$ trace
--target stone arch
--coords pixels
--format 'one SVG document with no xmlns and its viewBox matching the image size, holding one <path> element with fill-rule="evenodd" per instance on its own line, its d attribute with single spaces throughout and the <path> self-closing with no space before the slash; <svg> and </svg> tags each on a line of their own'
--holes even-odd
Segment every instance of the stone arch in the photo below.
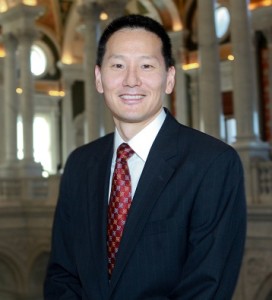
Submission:
<svg viewBox="0 0 272 300">
<path fill-rule="evenodd" d="M 13 257 L 9 254 L 10 252 L 2 249 L 0 251 L 0 299 L 3 300 L 14 300 L 18 299 L 18 294 L 23 291 L 23 286 L 24 282 L 20 267 L 19 266 Z"/>
<path fill-rule="evenodd" d="M 80 25 L 81 21 L 80 15 L 77 10 L 78 9 L 76 1 L 71 7 L 67 20 L 66 25 L 64 31 L 63 46 L 62 57 L 62 62 L 66 64 L 78 63 L 82 63 L 82 58 L 84 39 L 78 29 Z M 153 18 L 167 27 L 165 23 L 164 25 L 163 11 L 165 11 L 170 18 L 171 30 L 179 30 L 183 27 L 181 19 L 178 10 L 173 1 L 165 0 L 158 2 L 160 4 L 156 4 L 151 1 L 147 0 L 132 0 L 126 5 L 126 9 L 127 13 L 136 13 L 143 14 L 149 16 Z M 165 18 L 166 21 L 169 18 Z"/>
<path fill-rule="evenodd" d="M 127 9 L 129 13 L 136 13 L 143 14 L 147 16 L 151 17 L 164 25 L 167 30 L 181 30 L 183 26 L 178 10 L 176 6 L 173 1 L 165 0 L 158 1 L 140 0 L 134 0 L 127 5 Z"/>
<path fill-rule="evenodd" d="M 59 56 L 60 56 L 61 52 L 61 48 L 56 35 L 53 30 L 49 29 L 48 27 L 41 24 L 37 24 L 37 27 L 36 27 L 40 32 L 48 37 L 54 46 Z"/>
<path fill-rule="evenodd" d="M 38 24 L 37 29 L 40 33 L 38 37 L 34 42 L 34 44 L 36 44 L 40 46 L 46 54 L 48 67 L 47 73 L 48 72 L 47 76 L 51 74 L 51 78 L 56 79 L 60 76 L 57 63 L 59 62 L 61 54 L 61 51 L 60 46 L 57 40 L 57 37 L 52 30 L 45 26 Z"/>
<path fill-rule="evenodd" d="M 255 296 L 254 299 L 259 300 L 271 300 L 272 298 L 272 273 L 270 273 L 265 279 L 261 285 L 260 286 L 256 294 L 256 298 Z"/>
<path fill-rule="evenodd" d="M 66 64 L 80 63 L 82 62 L 83 44 L 83 36 L 78 32 L 78 28 L 80 24 L 81 19 L 79 14 L 77 11 L 77 6 L 76 2 L 72 4 L 66 23 L 63 36 L 63 41 L 62 62 Z"/>
<path fill-rule="evenodd" d="M 40 250 L 31 262 L 29 271 L 28 282 L 28 289 L 31 297 L 32 297 L 38 300 L 39 299 L 43 300 L 42 295 L 43 285 L 45 277 L 48 262 L 49 258 L 49 250 L 43 249 L 44 250 Z"/>
</svg>

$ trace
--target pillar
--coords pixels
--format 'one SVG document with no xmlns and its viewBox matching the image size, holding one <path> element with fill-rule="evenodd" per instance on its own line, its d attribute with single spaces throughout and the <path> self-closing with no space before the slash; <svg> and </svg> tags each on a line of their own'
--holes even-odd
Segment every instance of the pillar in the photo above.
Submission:
<svg viewBox="0 0 272 300">
<path fill-rule="evenodd" d="M 22 93 L 20 97 L 21 105 L 21 112 L 23 127 L 23 138 L 24 156 L 23 161 L 28 164 L 34 162 L 34 156 L 33 133 L 34 109 L 34 81 L 33 76 L 31 72 L 31 66 L 30 62 L 31 48 L 32 44 L 36 36 L 34 31 L 26 30 L 22 30 L 17 33 L 18 38 L 19 42 L 19 48 L 20 64 L 20 86 L 22 90 Z"/>
<path fill-rule="evenodd" d="M 67 159 L 72 150 L 76 148 L 75 123 L 73 112 L 73 108 L 72 87 L 74 82 L 79 80 L 82 81 L 84 80 L 85 76 L 83 73 L 82 64 L 70 64 L 59 63 L 59 67 L 61 68 L 63 76 L 63 86 L 65 95 L 61 101 L 61 111 L 62 109 L 61 118 L 61 132 L 62 140 L 61 145 L 62 143 L 61 155 L 62 155 L 61 159 L 62 167 L 64 166 Z"/>
<path fill-rule="evenodd" d="M 198 130 L 200 130 L 200 121 L 199 123 L 200 117 L 200 111 L 199 86 L 198 69 L 193 69 L 188 71 L 187 72 L 188 76 L 190 76 L 190 82 L 189 89 L 191 105 L 191 122 L 190 126 Z"/>
<path fill-rule="evenodd" d="M 230 0 L 231 18 L 231 38 L 233 53 L 235 60 L 233 64 L 233 83 L 234 109 L 237 125 L 237 143 L 248 142 L 246 143 L 257 142 L 259 138 L 259 128 L 255 125 L 259 122 L 253 118 L 257 111 L 257 94 L 256 77 L 257 79 L 256 69 L 254 65 L 255 61 L 254 57 L 253 40 L 250 21 L 250 12 L 248 8 L 248 1 L 242 0 Z"/>
<path fill-rule="evenodd" d="M 264 159 L 268 159 L 269 151 L 268 144 L 261 142 L 259 135 L 259 122 L 258 117 L 259 113 L 258 102 L 257 81 L 256 58 L 254 55 L 255 49 L 253 44 L 253 40 L 251 18 L 251 14 L 248 8 L 248 1 L 242 0 L 230 0 L 231 22 L 231 39 L 234 58 L 233 65 L 233 89 L 234 111 L 237 127 L 237 134 L 236 141 L 233 145 L 237 150 L 242 160 L 245 172 L 246 190 L 249 203 L 253 201 L 251 189 L 252 184 L 251 180 L 251 164 L 253 160 Z"/>
<path fill-rule="evenodd" d="M 0 97 L 0 136 L 2 137 L 2 141 L 3 145 L 4 146 L 0 147 L 0 167 L 4 162 L 5 158 L 4 143 L 5 145 L 4 138 L 4 101 L 3 97 Z M 3 73 L 4 59 L 0 54 L 0 94 L 3 95 L 4 95 L 4 89 L 3 84 L 4 80 L 3 79 L 4 75 Z"/>
<path fill-rule="evenodd" d="M 85 1 L 78 7 L 78 11 L 83 21 L 84 38 L 85 40 L 84 46 L 83 61 L 83 66 L 85 85 L 85 118 L 84 139 L 86 143 L 96 139 L 100 136 L 101 120 L 101 103 L 99 95 L 96 90 L 95 85 L 95 80 L 94 71 L 96 59 L 96 54 L 97 44 L 99 29 L 99 21 L 100 7 L 97 2 L 91 2 Z"/>
<path fill-rule="evenodd" d="M 268 81 L 269 102 L 268 106 L 269 114 L 269 127 L 270 131 L 269 144 L 272 145 L 272 25 L 271 23 L 271 27 L 264 32 L 267 40 L 268 48 L 268 61 L 269 67 L 268 72 L 269 83 Z"/>
<path fill-rule="evenodd" d="M 2 30 L 4 37 L 13 36 L 18 43 L 18 50 L 20 57 L 20 72 L 21 88 L 23 89 L 23 93 L 20 98 L 20 105 L 17 105 L 16 101 L 15 92 L 17 85 L 17 80 L 13 80 L 17 77 L 11 72 L 14 72 L 15 56 L 11 58 L 7 58 L 7 64 L 5 68 L 5 74 L 7 77 L 5 80 L 5 90 L 8 94 L 6 99 L 9 105 L 5 108 L 11 118 L 10 120 L 6 115 L 4 122 L 5 134 L 8 134 L 7 141 L 5 144 L 6 152 L 6 160 L 13 161 L 17 156 L 17 144 L 15 138 L 17 136 L 16 132 L 17 122 L 17 107 L 22 108 L 21 112 L 23 121 L 24 149 L 24 160 L 18 164 L 19 170 L 14 172 L 8 167 L 5 174 L 9 174 L 12 176 L 32 176 L 41 175 L 42 169 L 40 165 L 34 163 L 33 154 L 33 113 L 34 109 L 33 96 L 34 91 L 33 80 L 30 68 L 30 54 L 31 44 L 36 34 L 35 27 L 35 19 L 39 17 L 43 12 L 43 8 L 36 6 L 30 6 L 20 3 L 0 14 L 0 23 L 2 26 Z M 8 63 L 10 66 L 13 70 L 8 70 Z M 8 137 L 11 133 L 14 137 Z M 6 43 L 15 43 L 10 41 Z"/>
<path fill-rule="evenodd" d="M 17 85 L 16 53 L 17 45 L 17 41 L 13 34 L 9 33 L 3 35 L 3 39 L 5 50 L 6 55 L 4 59 L 4 96 L 3 115 L 3 119 L 4 123 L 3 125 L 4 133 L 3 131 L 4 145 L 4 166 L 7 168 L 13 168 L 17 162 L 17 127 L 18 105 L 18 99 L 16 91 Z"/>
<path fill-rule="evenodd" d="M 258 103 L 256 61 L 253 40 L 251 21 L 251 14 L 248 8 L 248 1 L 240 0 L 230 0 L 231 18 L 231 38 L 233 53 L 235 59 L 233 65 L 233 83 L 234 109 L 237 125 L 237 139 L 236 146 L 250 147 L 264 145 L 260 142 L 259 131 L 259 124 L 257 116 L 259 112 Z"/>
<path fill-rule="evenodd" d="M 184 58 L 185 52 L 185 47 L 184 42 L 185 38 L 188 33 L 184 30 L 169 33 L 171 40 L 172 46 L 172 50 L 175 61 L 176 74 L 175 93 L 175 101 L 174 105 L 175 109 L 175 116 L 178 121 L 183 124 L 189 126 L 191 117 L 190 112 L 187 94 L 188 93 L 186 83 L 186 76 L 185 72 L 182 67 L 183 67 Z"/>
<path fill-rule="evenodd" d="M 200 66 L 199 68 L 200 114 L 200 129 L 205 132 L 215 137 L 223 139 L 224 137 L 224 120 L 222 110 L 221 83 L 220 85 L 220 66 L 218 45 L 215 28 L 214 10 L 215 6 L 214 0 L 198 0 L 198 50 Z"/>
<path fill-rule="evenodd" d="M 18 42 L 18 51 L 19 59 L 18 66 L 20 71 L 19 74 L 19 84 L 22 90 L 19 100 L 20 102 L 20 113 L 22 118 L 23 130 L 23 141 L 24 157 L 20 164 L 20 171 L 17 173 L 23 176 L 41 176 L 42 172 L 42 168 L 40 164 L 34 162 L 34 151 L 33 132 L 34 110 L 34 80 L 31 71 L 31 65 L 30 61 L 31 49 L 34 40 L 38 35 L 35 26 L 35 19 L 41 15 L 43 11 L 42 7 L 34 6 L 28 6 L 23 4 L 19 4 L 6 12 L 10 14 L 10 24 L 9 29 L 15 36 Z M 16 20 L 16 26 L 12 23 Z"/>
</svg>

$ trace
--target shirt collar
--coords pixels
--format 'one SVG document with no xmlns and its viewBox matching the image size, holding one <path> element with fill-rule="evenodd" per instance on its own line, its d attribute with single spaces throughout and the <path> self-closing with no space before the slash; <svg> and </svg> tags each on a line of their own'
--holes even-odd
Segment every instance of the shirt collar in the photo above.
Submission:
<svg viewBox="0 0 272 300">
<path fill-rule="evenodd" d="M 129 145 L 140 158 L 145 162 L 146 160 L 152 145 L 164 121 L 166 117 L 166 114 L 163 108 L 161 111 L 159 115 L 143 129 L 129 141 L 127 142 Z M 125 142 L 121 137 L 116 127 L 115 131 L 114 146 L 114 155 L 116 155 L 116 151 L 120 144 L 124 143 Z"/>
</svg>

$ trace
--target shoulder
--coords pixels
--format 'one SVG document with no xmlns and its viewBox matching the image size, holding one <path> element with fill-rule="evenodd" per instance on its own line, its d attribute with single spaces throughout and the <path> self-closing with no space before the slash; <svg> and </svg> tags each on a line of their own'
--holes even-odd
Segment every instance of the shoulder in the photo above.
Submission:
<svg viewBox="0 0 272 300">
<path fill-rule="evenodd" d="M 181 134 L 179 142 L 181 147 L 187 147 L 187 152 L 190 152 L 196 163 L 199 167 L 199 171 L 201 169 L 205 172 L 210 172 L 211 170 L 215 170 L 214 176 L 221 176 L 229 172 L 237 174 L 240 177 L 243 173 L 243 168 L 241 160 L 239 155 L 235 149 L 230 145 L 220 140 L 209 135 L 193 129 L 189 128 L 182 128 L 181 132 L 189 131 L 187 134 Z M 187 139 L 187 142 L 184 140 Z"/>
<path fill-rule="evenodd" d="M 177 142 L 177 146 L 178 152 L 181 158 L 190 158 L 191 161 L 200 162 L 205 165 L 213 162 L 220 158 L 230 160 L 235 160 L 239 162 L 240 159 L 238 154 L 234 148 L 230 145 L 219 139 L 209 135 L 200 131 L 181 124 L 172 116 L 170 114 L 166 120 L 165 127 L 164 131 L 168 134 L 173 134 Z"/>
<path fill-rule="evenodd" d="M 67 160 L 65 168 L 73 167 L 78 166 L 85 166 L 89 165 L 92 161 L 96 161 L 103 153 L 107 151 L 108 153 L 112 149 L 113 141 L 113 133 L 111 133 L 107 135 L 89 143 L 81 146 L 72 151 Z"/>
</svg>

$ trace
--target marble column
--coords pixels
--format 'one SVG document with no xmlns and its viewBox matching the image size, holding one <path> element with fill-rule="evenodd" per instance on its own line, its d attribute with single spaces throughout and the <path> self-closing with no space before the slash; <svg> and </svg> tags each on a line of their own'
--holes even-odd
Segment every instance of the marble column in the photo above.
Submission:
<svg viewBox="0 0 272 300">
<path fill-rule="evenodd" d="M 0 165 L 4 164 L 5 158 L 5 151 L 4 147 L 5 143 L 4 138 L 4 97 L 0 97 L 0 135 L 2 138 L 2 147 L 0 147 Z M 0 57 L 0 95 L 4 95 L 4 88 L 3 84 L 4 80 L 3 78 L 4 76 L 3 72 L 4 66 L 4 58 L 2 57 Z"/>
<path fill-rule="evenodd" d="M 62 154 L 61 161 L 62 167 L 64 166 L 67 159 L 72 150 L 76 149 L 76 143 L 74 119 L 73 110 L 72 87 L 75 81 L 84 81 L 84 76 L 82 66 L 81 64 L 69 64 L 59 63 L 59 66 L 62 71 L 63 77 L 63 86 L 65 95 L 61 101 L 61 107 L 62 111 L 61 116 L 61 125 L 62 143 L 61 156 Z"/>
<path fill-rule="evenodd" d="M 4 12 L 0 14 L 0 22 L 2 26 L 3 34 L 12 34 L 18 42 L 18 54 L 20 58 L 18 62 L 19 72 L 20 70 L 19 83 L 23 91 L 19 99 L 22 119 L 23 123 L 23 135 L 24 159 L 20 162 L 18 171 L 15 175 L 22 176 L 40 176 L 42 171 L 41 165 L 34 162 L 33 151 L 33 129 L 34 107 L 34 85 L 30 65 L 30 53 L 32 42 L 36 36 L 35 21 L 44 11 L 42 7 L 36 6 L 30 6 L 20 3 Z M 9 156 L 9 159 L 13 158 L 16 154 L 14 149 Z M 12 145 L 6 147 L 14 147 L 15 141 L 14 140 Z M 13 114 L 13 119 L 12 123 L 14 123 L 15 118 Z M 13 82 L 16 86 L 17 88 L 17 81 Z M 13 127 L 13 132 L 16 129 Z"/>
<path fill-rule="evenodd" d="M 270 140 L 268 141 L 272 146 L 272 25 L 271 23 L 271 27 L 263 32 L 265 33 L 268 45 L 268 59 L 269 67 L 268 72 L 269 83 L 268 81 L 269 89 L 269 105 L 268 103 L 269 114 L 270 118 L 269 119 L 270 136 Z"/>
<path fill-rule="evenodd" d="M 20 95 L 21 107 L 21 112 L 23 128 L 23 140 L 24 156 L 23 161 L 28 164 L 34 162 L 34 157 L 33 132 L 34 110 L 34 81 L 33 76 L 31 72 L 31 66 L 30 62 L 31 48 L 32 44 L 36 36 L 36 32 L 29 30 L 20 30 L 17 34 L 19 42 L 19 48 L 18 46 L 20 61 L 19 59 L 20 71 L 20 86 L 22 90 L 22 94 Z"/>
<path fill-rule="evenodd" d="M 8 33 L 3 35 L 3 41 L 5 48 L 6 55 L 4 61 L 4 95 L 3 118 L 4 123 L 3 125 L 4 133 L 3 131 L 4 145 L 4 166 L 7 168 L 14 168 L 17 162 L 17 127 L 18 105 L 18 99 L 16 91 L 18 79 L 17 78 L 16 57 L 17 41 L 13 34 Z"/>
<path fill-rule="evenodd" d="M 66 79 L 64 81 L 64 85 L 65 95 L 61 102 L 62 112 L 61 117 L 62 117 L 61 121 L 62 127 L 62 154 L 61 152 L 62 157 L 61 159 L 62 167 L 64 166 L 67 159 L 72 150 L 75 148 L 75 138 L 73 134 L 74 130 L 73 123 L 73 117 L 72 98 L 71 85 L 74 82 Z"/>
<path fill-rule="evenodd" d="M 268 50 L 268 89 L 269 101 L 267 109 L 268 109 L 270 117 L 269 128 L 272 135 L 272 21 L 271 17 L 272 11 L 272 6 L 265 6 L 254 10 L 251 13 L 251 21 L 253 30 L 262 32 L 266 38 Z M 272 150 L 272 138 L 268 139 L 268 143 L 270 146 L 270 156 L 271 158 Z"/>
<path fill-rule="evenodd" d="M 176 74 L 175 93 L 175 101 L 174 105 L 175 109 L 175 116 L 178 121 L 183 124 L 189 126 L 191 117 L 188 102 L 186 82 L 186 76 L 185 72 L 182 67 L 183 67 L 184 58 L 185 52 L 185 47 L 184 42 L 185 38 L 188 33 L 184 30 L 169 33 L 171 40 L 172 46 L 172 50 L 175 61 Z"/>
<path fill-rule="evenodd" d="M 257 91 L 256 80 L 257 76 L 255 63 L 253 39 L 251 24 L 251 14 L 248 8 L 248 1 L 242 0 L 230 0 L 231 20 L 231 38 L 233 54 L 235 59 L 233 63 L 233 85 L 234 109 L 237 125 L 237 144 L 250 144 L 258 142 L 259 138 L 259 132 L 258 121 L 256 117 L 258 113 L 257 98 Z"/>
<path fill-rule="evenodd" d="M 268 159 L 269 153 L 269 148 L 267 144 L 260 141 L 259 132 L 259 122 L 258 118 L 259 112 L 258 102 L 257 79 L 256 62 L 254 42 L 252 31 L 252 24 L 251 13 L 248 8 L 248 1 L 242 0 L 230 0 L 231 22 L 231 39 L 234 58 L 233 65 L 233 91 L 234 111 L 237 127 L 237 134 L 236 141 L 233 145 L 237 150 L 242 160 L 245 172 L 246 191 L 249 204 L 254 201 L 251 189 L 252 185 L 251 170 L 251 165 L 253 160 L 264 159 Z"/>
<path fill-rule="evenodd" d="M 197 69 L 193 69 L 186 72 L 190 78 L 190 82 L 189 89 L 191 105 L 191 122 L 190 126 L 198 130 L 200 130 L 200 121 L 199 123 L 200 117 L 200 113 L 199 84 L 199 73 Z"/>
<path fill-rule="evenodd" d="M 205 132 L 215 137 L 223 139 L 224 137 L 224 122 L 222 110 L 222 102 L 220 78 L 220 68 L 218 44 L 215 29 L 215 24 L 214 11 L 215 5 L 214 0 L 198 0 L 198 50 L 200 66 L 199 68 L 200 114 L 200 129 Z"/>
<path fill-rule="evenodd" d="M 89 2 L 87 1 L 78 6 L 78 12 L 82 18 L 83 22 L 83 30 L 85 42 L 84 45 L 83 61 L 83 65 L 85 84 L 85 120 L 84 137 L 85 143 L 89 142 L 96 139 L 100 136 L 101 122 L 101 100 L 96 90 L 95 85 L 95 80 L 94 71 L 96 59 L 96 54 L 97 44 L 99 29 L 99 15 L 101 11 L 100 5 L 96 2 Z"/>
<path fill-rule="evenodd" d="M 73 134 L 74 130 L 73 125 L 73 114 L 72 105 L 71 84 L 73 83 L 65 81 L 64 83 L 65 91 L 65 96 L 62 100 L 62 117 L 61 121 L 62 127 L 62 160 L 61 158 L 62 163 L 62 167 L 64 166 L 67 159 L 72 150 L 75 148 L 75 144 L 74 140 L 75 138 Z"/>
</svg>

